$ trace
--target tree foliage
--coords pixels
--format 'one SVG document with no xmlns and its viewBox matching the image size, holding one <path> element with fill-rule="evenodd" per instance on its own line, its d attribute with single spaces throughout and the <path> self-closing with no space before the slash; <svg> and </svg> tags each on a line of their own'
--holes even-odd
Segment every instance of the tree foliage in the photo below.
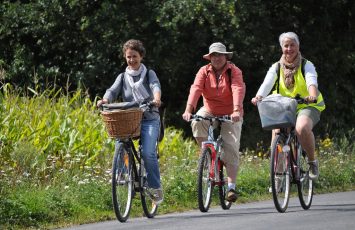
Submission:
<svg viewBox="0 0 355 230">
<path fill-rule="evenodd" d="M 327 107 L 317 128 L 323 134 L 336 135 L 337 131 L 349 127 L 355 114 L 354 89 L 352 78 L 355 73 L 355 37 L 354 20 L 355 6 L 352 0 L 326 0 L 322 1 L 310 0 L 285 1 L 277 0 L 268 1 L 256 0 L 235 1 L 229 0 L 186 0 L 176 1 L 172 0 L 160 1 L 122 0 L 116 1 L 78 0 L 36 0 L 34 1 L 4 1 L 0 6 L 0 76 L 3 83 L 10 82 L 20 88 L 36 85 L 45 88 L 56 85 L 73 89 L 84 87 L 91 97 L 100 96 L 113 82 L 116 76 L 126 66 L 122 57 L 121 45 L 128 39 L 135 38 L 142 40 L 148 52 L 144 62 L 157 72 L 163 87 L 163 99 L 168 105 L 167 124 L 190 129 L 181 119 L 190 86 L 199 67 L 206 63 L 201 56 L 208 52 L 208 47 L 212 42 L 220 41 L 226 44 L 229 50 L 235 50 L 233 60 L 242 70 L 247 87 L 247 93 L 244 106 L 246 111 L 242 144 L 246 146 L 253 146 L 263 135 L 265 139 L 269 134 L 261 131 L 257 110 L 250 103 L 271 64 L 280 58 L 281 51 L 278 41 L 279 34 L 288 31 L 295 31 L 300 37 L 302 55 L 315 64 L 319 77 L 319 87 L 324 96 Z"/>
</svg>

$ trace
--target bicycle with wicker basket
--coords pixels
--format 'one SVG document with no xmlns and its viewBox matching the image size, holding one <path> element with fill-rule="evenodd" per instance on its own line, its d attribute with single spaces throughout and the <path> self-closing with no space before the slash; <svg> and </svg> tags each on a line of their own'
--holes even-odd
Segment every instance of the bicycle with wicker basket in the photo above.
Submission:
<svg viewBox="0 0 355 230">
<path fill-rule="evenodd" d="M 135 104 L 123 102 L 125 103 L 121 103 L 103 104 L 102 107 L 101 115 L 105 123 L 109 136 L 115 139 L 115 148 L 112 167 L 112 195 L 113 205 L 116 217 L 120 222 L 124 222 L 128 219 L 130 212 L 133 198 L 136 193 L 140 193 L 141 202 L 145 216 L 152 219 L 157 213 L 158 206 L 154 204 L 147 193 L 147 181 L 146 172 L 141 154 L 142 150 L 141 142 L 139 138 L 140 134 L 140 128 L 142 119 L 143 111 L 151 108 L 152 103 L 147 103 L 142 105 L 138 108 L 132 108 Z M 138 147 L 136 150 L 134 143 L 134 139 L 138 139 Z"/>
<path fill-rule="evenodd" d="M 291 193 L 291 184 L 296 184 L 297 186 L 299 200 L 302 207 L 306 210 L 310 208 L 312 202 L 314 185 L 313 181 L 309 177 L 309 173 L 308 158 L 306 153 L 299 142 L 295 132 L 296 116 L 296 109 L 298 104 L 309 103 L 298 96 L 294 98 L 290 98 L 279 95 L 270 95 L 257 103 L 259 113 L 263 129 L 268 130 L 279 129 L 280 131 L 276 133 L 271 145 L 270 176 L 271 176 L 271 190 L 275 207 L 281 213 L 286 211 Z"/>
</svg>

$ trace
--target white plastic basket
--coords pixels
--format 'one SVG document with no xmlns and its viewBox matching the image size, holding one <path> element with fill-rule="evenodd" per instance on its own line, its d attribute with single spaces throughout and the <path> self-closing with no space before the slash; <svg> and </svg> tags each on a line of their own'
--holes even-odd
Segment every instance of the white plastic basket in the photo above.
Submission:
<svg viewBox="0 0 355 230">
<path fill-rule="evenodd" d="M 285 128 L 295 126 L 296 121 L 296 117 L 297 101 L 291 98 L 282 96 L 278 94 L 273 94 L 266 97 L 260 102 L 258 104 L 258 109 L 262 126 L 262 128 L 266 130 L 270 130 L 280 128 Z"/>
</svg>

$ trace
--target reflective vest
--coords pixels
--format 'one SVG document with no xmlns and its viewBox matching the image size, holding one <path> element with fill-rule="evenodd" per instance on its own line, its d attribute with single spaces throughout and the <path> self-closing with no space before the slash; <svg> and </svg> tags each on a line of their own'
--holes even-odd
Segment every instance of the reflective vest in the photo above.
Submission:
<svg viewBox="0 0 355 230">
<path fill-rule="evenodd" d="M 301 70 L 301 64 L 294 76 L 295 83 L 293 88 L 291 89 L 287 89 L 284 82 L 284 73 L 282 68 L 280 68 L 279 84 L 278 88 L 279 92 L 278 93 L 282 95 L 283 96 L 294 98 L 298 94 L 303 98 L 309 96 L 309 91 L 308 93 L 306 82 Z M 298 104 L 297 109 L 297 111 L 308 106 L 313 107 L 317 109 L 321 112 L 325 109 L 325 104 L 321 93 L 317 88 L 317 103 L 303 104 Z M 272 93 L 277 95 L 277 89 L 276 91 L 275 89 Z"/>
</svg>

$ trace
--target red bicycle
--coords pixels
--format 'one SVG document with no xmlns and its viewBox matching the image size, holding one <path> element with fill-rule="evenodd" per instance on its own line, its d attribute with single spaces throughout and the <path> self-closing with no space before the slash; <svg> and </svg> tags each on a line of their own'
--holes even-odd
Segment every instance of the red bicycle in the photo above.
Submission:
<svg viewBox="0 0 355 230">
<path fill-rule="evenodd" d="M 220 134 L 222 122 L 232 122 L 230 116 L 216 117 L 204 117 L 197 115 L 193 115 L 191 119 L 198 121 L 205 120 L 209 121 L 208 140 L 202 143 L 202 152 L 199 158 L 198 169 L 198 180 L 197 184 L 198 186 L 198 202 L 199 208 L 201 212 L 208 212 L 211 203 L 213 188 L 218 186 L 218 193 L 221 207 L 226 210 L 230 208 L 232 203 L 224 199 L 226 195 L 227 189 L 227 178 L 225 177 L 226 173 L 225 167 L 223 162 L 220 158 L 223 150 L 222 146 L 223 142 L 222 138 Z"/>
</svg>

